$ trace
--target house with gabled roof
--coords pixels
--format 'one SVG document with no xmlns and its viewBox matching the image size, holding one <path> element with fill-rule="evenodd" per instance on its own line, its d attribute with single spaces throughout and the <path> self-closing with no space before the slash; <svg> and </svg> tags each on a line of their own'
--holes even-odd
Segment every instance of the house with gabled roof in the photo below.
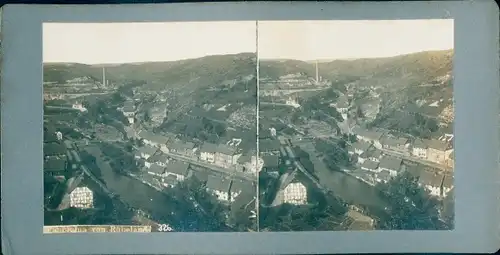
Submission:
<svg viewBox="0 0 500 255">
<path fill-rule="evenodd" d="M 229 194 L 231 182 L 225 178 L 212 175 L 208 175 L 206 186 L 207 191 L 211 193 L 216 196 L 217 199 L 223 202 L 229 202 Z"/>
<path fill-rule="evenodd" d="M 453 151 L 452 143 L 450 142 L 438 140 L 428 140 L 427 143 L 428 148 L 427 157 L 428 160 L 441 164 L 444 164 L 449 156 Z"/>
<path fill-rule="evenodd" d="M 413 142 L 412 147 L 412 155 L 419 158 L 426 159 L 427 157 L 427 152 L 428 146 L 424 139 L 417 139 Z"/>
<path fill-rule="evenodd" d="M 419 180 L 419 184 L 425 188 L 432 196 L 440 196 L 441 194 L 441 189 L 444 177 L 443 175 L 429 171 L 423 171 L 420 173 Z"/>
<path fill-rule="evenodd" d="M 138 150 L 135 155 L 136 160 L 137 159 L 141 159 L 141 158 L 146 160 L 150 157 L 154 155 L 155 155 L 158 150 L 158 148 L 149 145 L 145 145 L 143 146 L 138 148 Z"/>
<path fill-rule="evenodd" d="M 395 176 L 399 174 L 401 172 L 402 164 L 402 159 L 389 156 L 384 156 L 380 161 L 379 167 L 379 171 L 385 171 L 390 172 L 391 176 Z"/>
<path fill-rule="evenodd" d="M 159 148 L 163 150 L 163 151 L 167 150 L 167 146 L 166 145 L 169 140 L 169 137 L 144 130 L 142 130 L 136 135 L 139 137 L 143 140 L 144 144 Z"/>
<path fill-rule="evenodd" d="M 165 172 L 165 168 L 154 164 L 155 165 L 151 165 L 148 169 L 147 167 L 144 168 L 147 173 L 148 173 L 155 176 L 161 177 L 163 176 Z"/>
<path fill-rule="evenodd" d="M 188 177 L 189 173 L 189 163 L 188 163 L 181 161 L 176 161 L 168 163 L 165 169 L 165 175 L 170 175 L 175 176 L 178 181 L 182 181 L 186 179 Z"/>
<path fill-rule="evenodd" d="M 409 154 L 409 141 L 407 138 L 399 137 L 395 137 L 387 135 L 384 135 L 380 141 L 381 144 L 383 149 L 390 150 L 400 153 L 407 154 Z"/>
<path fill-rule="evenodd" d="M 370 149 L 371 146 L 372 148 L 372 144 L 368 142 L 361 140 L 355 142 L 349 146 L 348 153 L 351 155 L 355 154 L 360 155 Z"/>
<path fill-rule="evenodd" d="M 200 151 L 200 160 L 205 161 L 209 163 L 215 163 L 215 155 L 217 151 L 217 145 L 213 143 L 206 142 L 201 146 Z"/>
<path fill-rule="evenodd" d="M 66 160 L 64 159 L 49 159 L 44 161 L 44 175 L 51 176 L 65 176 L 68 165 Z"/>
<path fill-rule="evenodd" d="M 379 162 L 371 161 L 372 160 L 367 160 L 361 165 L 361 169 L 366 171 L 375 172 L 379 172 L 378 168 L 379 164 Z"/>
<path fill-rule="evenodd" d="M 357 126 L 353 128 L 353 132 L 356 136 L 358 140 L 365 141 L 371 143 L 377 148 L 381 148 L 383 146 L 380 144 L 380 140 L 384 134 L 385 133 L 379 130 L 368 130 L 359 126 Z"/>
<path fill-rule="evenodd" d="M 172 153 L 187 157 L 196 157 L 196 153 L 197 149 L 194 143 L 190 142 L 186 142 L 177 140 L 172 140 L 167 143 L 167 146 L 170 153 Z"/>
<path fill-rule="evenodd" d="M 168 162 L 169 162 L 169 157 L 166 155 L 162 153 L 157 153 L 152 156 L 148 158 L 145 162 L 145 166 L 148 167 L 150 167 L 153 163 L 162 167 L 166 167 Z"/>
</svg>

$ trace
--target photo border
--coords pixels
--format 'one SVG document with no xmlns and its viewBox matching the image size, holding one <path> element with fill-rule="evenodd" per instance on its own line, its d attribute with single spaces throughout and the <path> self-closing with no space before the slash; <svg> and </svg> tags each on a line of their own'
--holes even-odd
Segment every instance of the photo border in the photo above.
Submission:
<svg viewBox="0 0 500 255">
<path fill-rule="evenodd" d="M 2 246 L 17 254 L 227 254 L 275 254 L 338 253 L 461 252 L 495 252 L 498 248 L 498 207 L 499 110 L 499 39 L 498 6 L 492 1 L 443 1 L 439 2 L 324 2 L 318 3 L 294 2 L 198 3 L 194 4 L 61 6 L 7 5 L 3 9 L 2 40 L 3 66 L 1 82 L 2 222 Z M 226 233 L 108 233 L 42 234 L 43 219 L 42 166 L 43 109 L 42 104 L 42 22 L 146 22 L 240 20 L 320 20 L 343 19 L 348 20 L 365 19 L 425 19 L 454 18 L 454 53 L 455 143 L 455 194 L 456 198 L 455 229 L 451 231 L 374 231 Z"/>
</svg>

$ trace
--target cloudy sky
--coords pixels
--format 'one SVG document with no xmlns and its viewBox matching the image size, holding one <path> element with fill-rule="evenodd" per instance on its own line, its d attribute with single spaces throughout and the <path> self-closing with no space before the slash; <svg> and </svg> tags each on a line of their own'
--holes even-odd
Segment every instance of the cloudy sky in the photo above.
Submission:
<svg viewBox="0 0 500 255">
<path fill-rule="evenodd" d="M 182 22 L 148 23 L 43 23 L 43 62 L 73 62 L 89 64 L 142 62 L 155 61 L 169 61 L 200 57 L 208 55 L 231 54 L 245 52 L 256 52 L 256 21 L 233 22 Z"/>
<path fill-rule="evenodd" d="M 259 58 L 311 60 L 318 59 L 343 59 L 385 57 L 422 51 L 433 50 L 453 49 L 453 20 L 436 20 L 425 20 L 359 21 L 258 21 Z"/>
</svg>

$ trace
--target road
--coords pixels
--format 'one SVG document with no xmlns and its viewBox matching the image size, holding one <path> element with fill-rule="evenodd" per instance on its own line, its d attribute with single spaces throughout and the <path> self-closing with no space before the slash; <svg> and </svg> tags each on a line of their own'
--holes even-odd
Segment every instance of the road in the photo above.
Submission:
<svg viewBox="0 0 500 255">
<path fill-rule="evenodd" d="M 53 110 L 67 110 L 80 111 L 79 109 L 75 109 L 71 107 L 67 106 L 45 106 L 45 108 Z"/>
<path fill-rule="evenodd" d="M 178 160 L 186 162 L 213 170 L 217 172 L 222 173 L 228 175 L 232 177 L 237 177 L 246 180 L 252 181 L 256 181 L 257 179 L 256 175 L 239 172 L 235 169 L 230 169 L 224 168 L 207 163 L 194 159 L 176 154 L 170 153 L 164 153 L 168 156 Z"/>
</svg>

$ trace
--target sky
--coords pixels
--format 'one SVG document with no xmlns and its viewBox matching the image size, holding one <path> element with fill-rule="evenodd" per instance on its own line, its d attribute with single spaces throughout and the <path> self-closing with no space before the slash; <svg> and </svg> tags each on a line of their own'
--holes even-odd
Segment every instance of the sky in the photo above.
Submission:
<svg viewBox="0 0 500 255">
<path fill-rule="evenodd" d="M 454 42 L 453 35 L 453 19 L 435 19 L 431 20 L 390 20 L 328 21 L 258 21 L 258 53 L 260 59 L 294 59 L 308 61 L 319 59 L 329 60 L 386 57 L 424 51 L 453 49 Z"/>
<path fill-rule="evenodd" d="M 184 59 L 195 58 L 211 55 L 232 54 L 246 52 L 256 52 L 256 21 L 220 21 L 218 22 L 176 22 L 152 23 L 43 23 L 43 62 L 65 62 L 89 64 L 105 64 L 162 61 L 172 61 Z"/>
</svg>

